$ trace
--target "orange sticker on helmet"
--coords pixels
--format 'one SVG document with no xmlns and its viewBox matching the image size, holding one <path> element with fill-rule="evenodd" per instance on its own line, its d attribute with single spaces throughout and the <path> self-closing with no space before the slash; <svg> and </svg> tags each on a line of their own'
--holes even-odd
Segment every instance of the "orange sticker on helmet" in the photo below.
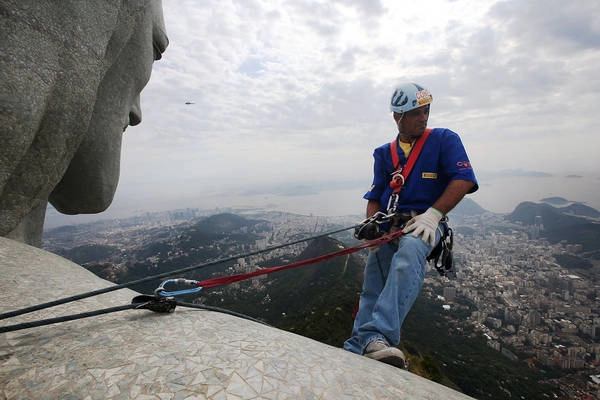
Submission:
<svg viewBox="0 0 600 400">
<path fill-rule="evenodd" d="M 430 93 L 427 89 L 425 89 L 416 92 L 416 97 L 418 105 L 419 106 L 427 105 L 428 104 L 432 102 L 432 97 Z"/>
</svg>

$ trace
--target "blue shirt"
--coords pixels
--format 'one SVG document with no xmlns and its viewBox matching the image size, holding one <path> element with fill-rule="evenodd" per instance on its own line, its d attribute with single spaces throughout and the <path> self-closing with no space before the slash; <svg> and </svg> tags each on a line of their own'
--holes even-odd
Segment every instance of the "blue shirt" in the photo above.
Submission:
<svg viewBox="0 0 600 400">
<path fill-rule="evenodd" d="M 398 208 L 400 212 L 413 210 L 424 211 L 433 205 L 442 194 L 451 180 L 464 180 L 473 182 L 474 184 L 469 193 L 476 192 L 478 185 L 472 167 L 460 138 L 456 133 L 448 129 L 436 128 L 431 131 L 411 172 L 401 190 Z M 363 197 L 368 200 L 375 200 L 381 202 L 381 210 L 386 212 L 389 198 L 393 190 L 389 185 L 394 170 L 389 142 L 375 149 L 374 154 L 374 178 L 371 188 Z M 397 146 L 400 163 L 403 167 L 407 161 L 402 149 Z"/>
</svg>

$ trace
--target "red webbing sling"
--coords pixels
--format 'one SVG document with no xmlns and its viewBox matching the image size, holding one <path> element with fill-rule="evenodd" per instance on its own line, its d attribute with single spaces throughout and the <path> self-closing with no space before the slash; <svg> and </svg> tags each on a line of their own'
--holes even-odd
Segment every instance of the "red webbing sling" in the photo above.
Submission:
<svg viewBox="0 0 600 400">
<path fill-rule="evenodd" d="M 409 175 L 432 129 L 426 129 L 423 134 L 417 139 L 404 167 L 400 166 L 400 163 L 398 153 L 398 139 L 396 139 L 390 143 L 390 147 L 393 166 L 396 170 L 393 174 L 390 186 L 394 189 L 393 194 L 398 194 Z"/>
</svg>

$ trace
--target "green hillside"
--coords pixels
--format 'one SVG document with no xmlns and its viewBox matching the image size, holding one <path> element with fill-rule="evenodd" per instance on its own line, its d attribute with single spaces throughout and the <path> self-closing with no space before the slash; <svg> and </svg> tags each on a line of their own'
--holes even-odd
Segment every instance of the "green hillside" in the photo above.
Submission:
<svg viewBox="0 0 600 400">
<path fill-rule="evenodd" d="M 262 280 L 265 290 L 250 290 L 251 283 L 241 283 L 234 292 L 227 289 L 214 292 L 208 291 L 202 296 L 206 304 L 223 307 L 261 319 L 270 324 L 335 346 L 341 346 L 351 328 L 353 307 L 358 298 L 362 283 L 362 261 L 354 255 L 350 255 L 273 274 Z M 339 250 L 342 245 L 339 241 L 329 238 L 321 238 L 312 241 L 297 259 L 304 260 Z"/>
</svg>

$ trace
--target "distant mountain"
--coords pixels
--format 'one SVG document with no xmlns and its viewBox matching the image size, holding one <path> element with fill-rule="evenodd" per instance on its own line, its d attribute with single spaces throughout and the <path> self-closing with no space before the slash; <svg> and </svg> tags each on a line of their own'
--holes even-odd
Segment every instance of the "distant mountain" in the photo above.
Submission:
<svg viewBox="0 0 600 400">
<path fill-rule="evenodd" d="M 520 169 L 506 169 L 492 172 L 488 171 L 482 171 L 478 173 L 478 179 L 482 180 L 511 177 L 532 177 L 539 178 L 552 177 L 553 175 L 545 172 L 524 170 L 519 168 Z"/>
<path fill-rule="evenodd" d="M 544 203 L 522 202 L 515 209 L 507 218 L 512 221 L 518 221 L 531 226 L 537 222 L 538 217 L 541 217 L 545 228 L 559 228 L 568 225 L 580 225 L 590 223 L 592 218 L 596 219 L 600 216 L 600 212 L 591 207 L 585 205 L 581 203 L 572 204 L 566 207 L 555 207 L 549 204 Z"/>
<path fill-rule="evenodd" d="M 276 277 L 276 283 L 271 291 L 273 299 L 285 297 L 294 308 L 298 307 L 298 311 L 294 313 L 293 308 L 288 311 L 285 318 L 281 319 L 278 324 L 283 329 L 295 332 L 332 345 L 341 347 L 344 341 L 349 335 L 353 322 L 352 315 L 362 287 L 364 261 L 355 254 L 338 257 L 311 266 L 303 267 L 288 271 Z M 344 247 L 341 242 L 330 238 L 322 238 L 311 242 L 298 259 L 308 259 L 337 251 Z"/>
<path fill-rule="evenodd" d="M 541 200 L 541 202 L 547 203 L 554 206 L 561 206 L 569 204 L 570 202 L 566 199 L 562 197 L 549 197 Z"/>
<path fill-rule="evenodd" d="M 464 197 L 458 204 L 454 209 L 449 212 L 449 215 L 470 216 L 475 216 L 483 214 L 489 212 L 486 210 L 473 200 L 468 197 Z"/>
<path fill-rule="evenodd" d="M 582 203 L 574 203 L 562 209 L 566 214 L 567 213 L 579 216 L 595 218 L 596 219 L 600 218 L 600 211 L 593 208 Z"/>
<path fill-rule="evenodd" d="M 543 225 L 543 230 L 540 232 L 541 236 L 546 238 L 552 243 L 563 241 L 573 244 L 581 244 L 584 251 L 600 250 L 600 222 L 589 218 L 591 214 L 596 215 L 600 214 L 597 210 L 582 204 L 576 204 L 566 207 L 557 207 L 544 203 L 523 202 L 518 205 L 512 213 L 507 216 L 507 219 L 514 222 L 519 222 L 525 225 L 534 225 L 539 224 Z M 585 213 L 585 217 L 580 215 Z"/>
<path fill-rule="evenodd" d="M 218 234 L 231 233 L 239 230 L 245 227 L 248 228 L 265 223 L 265 221 L 256 220 L 252 220 L 230 213 L 221 213 L 206 218 L 197 223 L 195 227 L 198 231 L 214 234 Z"/>
<path fill-rule="evenodd" d="M 588 217 L 595 218 L 600 218 L 600 211 L 597 210 L 580 202 L 573 202 L 561 197 L 551 197 L 542 199 L 541 202 L 560 208 L 561 212 L 567 213 L 578 216 Z"/>
</svg>

